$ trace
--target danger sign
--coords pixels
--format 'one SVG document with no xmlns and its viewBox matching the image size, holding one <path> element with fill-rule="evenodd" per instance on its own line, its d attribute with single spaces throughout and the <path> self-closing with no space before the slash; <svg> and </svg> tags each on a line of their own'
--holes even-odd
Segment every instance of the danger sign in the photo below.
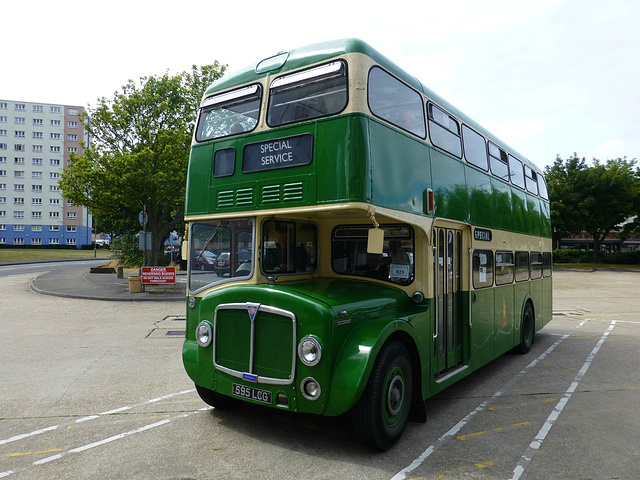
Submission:
<svg viewBox="0 0 640 480">
<path fill-rule="evenodd" d="M 175 267 L 165 266 L 159 267 L 142 267 L 141 272 L 141 284 L 175 284 L 176 278 L 176 271 Z"/>
</svg>

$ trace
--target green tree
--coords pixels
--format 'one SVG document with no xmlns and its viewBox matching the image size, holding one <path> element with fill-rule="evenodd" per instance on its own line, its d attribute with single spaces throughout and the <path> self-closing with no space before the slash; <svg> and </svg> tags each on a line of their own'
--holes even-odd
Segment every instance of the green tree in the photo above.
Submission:
<svg viewBox="0 0 640 480">
<path fill-rule="evenodd" d="M 551 202 L 551 212 L 554 240 L 572 233 L 586 232 L 592 235 L 594 240 L 593 262 L 599 261 L 601 257 L 601 246 L 604 239 L 622 223 L 640 211 L 640 178 L 634 169 L 636 162 L 625 158 L 613 159 L 603 163 L 594 158 L 592 167 L 587 165 L 585 159 L 581 159 L 575 155 L 565 161 L 558 157 L 552 166 L 547 168 L 546 173 Z"/>
<path fill-rule="evenodd" d="M 90 139 L 82 156 L 72 158 L 68 169 L 63 173 L 60 185 L 64 197 L 79 205 L 87 206 L 106 231 L 129 232 L 135 228 L 139 211 L 146 210 L 148 217 L 148 229 L 152 236 L 151 264 L 155 264 L 163 244 L 170 232 L 178 228 L 183 221 L 187 169 L 191 137 L 196 119 L 197 107 L 206 88 L 211 82 L 222 76 L 226 68 L 216 63 L 200 68 L 193 66 L 191 71 L 172 76 L 166 73 L 162 76 L 142 77 L 138 84 L 131 80 L 114 94 L 113 99 L 99 98 L 97 108 L 89 108 L 83 120 Z"/>
</svg>

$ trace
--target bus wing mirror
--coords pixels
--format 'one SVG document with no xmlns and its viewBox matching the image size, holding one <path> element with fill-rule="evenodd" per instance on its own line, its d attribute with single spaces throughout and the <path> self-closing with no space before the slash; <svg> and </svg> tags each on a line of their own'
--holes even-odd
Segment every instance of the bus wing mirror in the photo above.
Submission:
<svg viewBox="0 0 640 480">
<path fill-rule="evenodd" d="M 383 254 L 384 234 L 384 230 L 377 228 L 373 228 L 368 230 L 367 253 L 374 254 Z"/>
<path fill-rule="evenodd" d="M 189 258 L 188 241 L 186 240 L 184 240 L 181 245 L 181 258 L 185 260 Z"/>
</svg>

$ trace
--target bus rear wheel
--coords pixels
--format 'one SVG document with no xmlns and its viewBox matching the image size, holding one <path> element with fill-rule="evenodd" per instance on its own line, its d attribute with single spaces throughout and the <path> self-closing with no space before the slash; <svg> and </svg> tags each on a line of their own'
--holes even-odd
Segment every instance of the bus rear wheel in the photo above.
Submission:
<svg viewBox="0 0 640 480">
<path fill-rule="evenodd" d="M 235 408 L 239 402 L 236 399 L 219 394 L 219 393 L 198 385 L 196 384 L 195 386 L 198 394 L 203 401 L 209 405 L 219 410 L 227 410 Z"/>
<path fill-rule="evenodd" d="M 529 352 L 533 343 L 535 327 L 535 319 L 533 309 L 530 303 L 527 303 L 524 309 L 521 326 L 521 342 L 516 348 L 519 353 L 524 354 Z"/>
<path fill-rule="evenodd" d="M 363 443 L 377 449 L 386 450 L 395 444 L 402 434 L 406 425 L 410 410 L 413 386 L 412 375 L 412 369 L 407 350 L 401 342 L 394 342 L 385 347 L 376 360 L 368 382 L 362 397 L 352 411 L 352 418 L 354 431 L 358 439 Z"/>
</svg>

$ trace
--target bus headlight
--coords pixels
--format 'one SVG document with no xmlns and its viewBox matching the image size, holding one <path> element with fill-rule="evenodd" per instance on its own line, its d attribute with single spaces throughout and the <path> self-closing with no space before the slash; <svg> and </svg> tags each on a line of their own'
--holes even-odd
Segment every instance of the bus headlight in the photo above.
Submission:
<svg viewBox="0 0 640 480">
<path fill-rule="evenodd" d="M 203 321 L 197 326 L 196 331 L 196 339 L 198 344 L 202 347 L 206 347 L 211 344 L 212 338 L 212 331 L 211 327 L 208 323 Z"/>
<path fill-rule="evenodd" d="M 309 400 L 316 400 L 320 397 L 321 391 L 320 385 L 313 377 L 308 377 L 301 381 L 301 391 L 304 397 Z"/>
<path fill-rule="evenodd" d="M 315 366 L 320 361 L 322 353 L 322 348 L 318 340 L 312 337 L 308 336 L 303 338 L 300 342 L 298 346 L 298 351 L 299 357 L 304 364 L 310 366 Z"/>
</svg>

